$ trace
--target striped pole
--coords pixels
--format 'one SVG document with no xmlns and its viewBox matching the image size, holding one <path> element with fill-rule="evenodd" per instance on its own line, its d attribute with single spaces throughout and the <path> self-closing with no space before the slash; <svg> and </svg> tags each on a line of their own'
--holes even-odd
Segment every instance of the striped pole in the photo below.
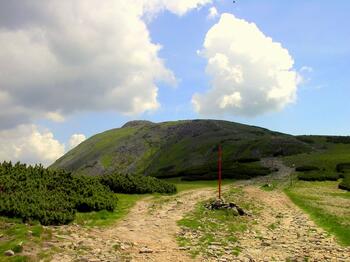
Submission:
<svg viewBox="0 0 350 262">
<path fill-rule="evenodd" d="M 221 188 L 222 172 L 222 149 L 221 144 L 219 144 L 218 155 L 218 187 L 219 199 L 221 199 Z"/>
</svg>

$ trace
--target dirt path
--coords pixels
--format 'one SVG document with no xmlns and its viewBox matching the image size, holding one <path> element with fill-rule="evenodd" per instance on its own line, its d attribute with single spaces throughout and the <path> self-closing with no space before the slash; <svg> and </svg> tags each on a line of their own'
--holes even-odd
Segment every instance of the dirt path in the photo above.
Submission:
<svg viewBox="0 0 350 262">
<path fill-rule="evenodd" d="M 290 176 L 294 169 L 285 166 L 281 160 L 274 158 L 269 158 L 262 160 L 264 165 L 271 168 L 278 168 L 278 171 L 266 177 L 261 177 L 239 183 L 244 186 L 243 190 L 249 200 L 258 202 L 261 206 L 261 211 L 252 228 L 238 237 L 240 246 L 242 250 L 240 257 L 240 261 L 325 261 L 350 262 L 350 248 L 345 248 L 339 245 L 335 239 L 319 227 L 299 208 L 279 189 L 267 192 L 258 188 L 264 183 L 269 183 L 273 180 L 278 181 L 279 187 L 291 183 Z"/>
<path fill-rule="evenodd" d="M 242 250 L 240 257 L 243 261 L 251 259 L 253 261 L 350 261 L 350 248 L 345 248 L 340 246 L 333 237 L 329 236 L 326 232 L 319 228 L 310 220 L 308 216 L 292 203 L 288 197 L 282 192 L 277 190 L 269 192 L 265 192 L 254 186 L 248 186 L 243 190 L 249 197 L 251 201 L 257 201 L 263 206 L 255 225 L 249 230 L 238 237 L 240 246 Z"/>
<path fill-rule="evenodd" d="M 52 261 L 62 262 L 67 261 L 172 261 L 195 261 L 189 257 L 185 251 L 179 249 L 176 243 L 176 235 L 180 229 L 178 227 L 176 222 L 181 219 L 183 215 L 193 209 L 196 203 L 212 196 L 213 189 L 199 189 L 197 190 L 184 192 L 175 196 L 163 197 L 158 200 L 152 201 L 149 199 L 139 201 L 125 218 L 114 226 L 106 229 L 88 229 L 75 225 L 71 225 L 62 227 L 58 230 L 69 234 L 63 234 L 58 232 L 54 233 L 57 240 L 50 244 L 60 247 L 64 251 L 55 255 Z"/>
</svg>

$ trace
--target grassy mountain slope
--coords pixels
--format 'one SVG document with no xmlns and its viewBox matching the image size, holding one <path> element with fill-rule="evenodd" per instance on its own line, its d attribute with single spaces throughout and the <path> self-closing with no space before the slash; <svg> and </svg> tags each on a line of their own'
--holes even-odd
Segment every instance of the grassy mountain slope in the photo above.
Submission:
<svg viewBox="0 0 350 262">
<path fill-rule="evenodd" d="M 217 146 L 220 142 L 223 147 L 223 163 L 224 173 L 232 173 L 237 167 L 237 160 L 244 158 L 257 158 L 276 155 L 288 155 L 311 151 L 311 146 L 304 142 L 299 140 L 292 136 L 267 130 L 267 129 L 225 121 L 213 120 L 189 120 L 187 121 L 180 121 L 156 123 L 145 121 L 133 121 L 126 124 L 121 128 L 110 130 L 96 135 L 88 139 L 59 159 L 50 167 L 55 168 L 60 168 L 77 173 L 95 175 L 115 172 L 124 173 L 134 173 L 151 175 L 159 177 L 170 177 L 190 174 L 199 175 L 216 171 L 217 161 Z"/>
</svg>

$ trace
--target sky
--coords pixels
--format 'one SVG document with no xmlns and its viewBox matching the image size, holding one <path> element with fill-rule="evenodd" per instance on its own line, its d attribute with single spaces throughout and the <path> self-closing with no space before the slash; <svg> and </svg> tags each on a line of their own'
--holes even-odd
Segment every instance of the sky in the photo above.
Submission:
<svg viewBox="0 0 350 262">
<path fill-rule="evenodd" d="M 0 161 L 9 160 L 48 165 L 92 135 L 113 128 L 121 127 L 128 120 L 143 119 L 158 122 L 185 119 L 221 119 L 255 125 L 290 134 L 313 134 L 350 135 L 350 109 L 347 105 L 350 94 L 350 32 L 350 1 L 299 0 L 285 1 L 238 0 L 234 3 L 228 0 L 109 0 L 103 2 L 96 0 L 50 0 L 46 1 L 26 0 L 0 0 Z"/>
</svg>

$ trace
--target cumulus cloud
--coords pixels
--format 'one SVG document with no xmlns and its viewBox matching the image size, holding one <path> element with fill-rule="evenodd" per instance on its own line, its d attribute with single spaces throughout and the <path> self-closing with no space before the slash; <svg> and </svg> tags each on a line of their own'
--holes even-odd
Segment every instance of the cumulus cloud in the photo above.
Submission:
<svg viewBox="0 0 350 262">
<path fill-rule="evenodd" d="M 142 18 L 148 14 L 154 14 L 166 10 L 180 15 L 211 2 L 211 0 L 181 0 L 177 1 L 153 0 L 108 0 L 68 1 L 50 0 L 46 1 L 26 0 L 1 1 L 0 17 L 0 129 L 11 128 L 19 124 L 28 123 L 38 118 L 46 118 L 56 121 L 63 121 L 65 116 L 78 111 L 90 110 L 113 110 L 123 114 L 137 114 L 156 109 L 159 107 L 157 82 L 163 81 L 172 85 L 176 84 L 175 76 L 165 65 L 164 61 L 159 56 L 160 45 L 152 42 L 147 25 Z"/>
<path fill-rule="evenodd" d="M 40 163 L 46 166 L 54 162 L 58 158 L 64 154 L 65 150 L 65 146 L 55 139 L 53 134 L 47 130 L 40 130 L 36 125 L 21 125 L 12 129 L 0 131 L 0 161 L 11 161 L 15 162 L 19 161 L 31 164 L 38 164 Z"/>
<path fill-rule="evenodd" d="M 73 134 L 70 139 L 69 142 L 69 149 L 72 149 L 81 143 L 86 140 L 86 136 L 83 134 Z"/>
<path fill-rule="evenodd" d="M 209 12 L 207 17 L 208 19 L 212 19 L 216 18 L 219 14 L 216 8 L 217 7 L 212 6 L 214 7 L 209 8 Z"/>
<path fill-rule="evenodd" d="M 205 93 L 197 93 L 192 97 L 192 101 L 194 108 L 198 113 L 206 115 L 229 114 L 247 116 L 254 116 L 271 111 L 277 111 L 282 109 L 287 105 L 295 101 L 298 81 L 298 74 L 293 68 L 294 61 L 287 49 L 283 48 L 281 44 L 273 41 L 270 37 L 266 36 L 254 23 L 250 23 L 231 14 L 222 14 L 219 22 L 212 27 L 207 33 L 204 41 L 203 50 L 199 53 L 208 60 L 206 69 L 206 73 L 211 76 L 211 88 Z"/>
</svg>

